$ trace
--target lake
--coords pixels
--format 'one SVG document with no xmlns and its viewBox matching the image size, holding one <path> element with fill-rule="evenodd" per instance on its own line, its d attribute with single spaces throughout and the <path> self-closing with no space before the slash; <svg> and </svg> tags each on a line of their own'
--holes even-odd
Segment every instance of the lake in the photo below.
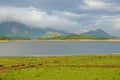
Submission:
<svg viewBox="0 0 120 80">
<path fill-rule="evenodd" d="M 97 42 L 81 42 L 67 41 L 69 42 L 65 41 L 66 42 L 61 41 L 57 42 L 51 41 L 47 41 L 45 42 L 12 42 L 0 43 L 0 56 L 52 56 L 56 55 L 54 56 L 61 55 L 71 55 L 88 54 L 99 54 L 103 53 L 101 54 L 114 53 L 120 53 L 120 42 L 109 42 L 103 41 L 99 42 L 95 41 Z"/>
</svg>

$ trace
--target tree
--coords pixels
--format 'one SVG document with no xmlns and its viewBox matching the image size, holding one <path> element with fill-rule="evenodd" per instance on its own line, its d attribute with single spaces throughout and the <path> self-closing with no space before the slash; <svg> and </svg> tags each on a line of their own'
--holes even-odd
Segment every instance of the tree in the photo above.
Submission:
<svg viewBox="0 0 120 80">
<path fill-rule="evenodd" d="M 9 38 L 5 36 L 0 36 L 0 40 L 8 40 Z"/>
</svg>

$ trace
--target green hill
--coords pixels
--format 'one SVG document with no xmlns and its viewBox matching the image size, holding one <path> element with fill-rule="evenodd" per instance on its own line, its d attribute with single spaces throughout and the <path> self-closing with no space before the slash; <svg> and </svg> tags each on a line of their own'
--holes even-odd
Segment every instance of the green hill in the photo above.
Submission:
<svg viewBox="0 0 120 80">
<path fill-rule="evenodd" d="M 24 38 L 22 39 L 26 38 L 35 39 L 39 37 L 41 35 L 46 34 L 46 32 L 58 32 L 64 34 L 69 34 L 63 31 L 56 30 L 50 29 L 43 29 L 35 28 L 31 28 L 31 26 L 27 26 L 23 24 L 15 22 L 4 22 L 6 23 L 1 23 L 0 26 L 0 35 L 2 36 L 6 36 L 12 38 L 22 38 L 20 39 Z"/>
<path fill-rule="evenodd" d="M 51 32 L 49 31 L 39 37 L 38 39 L 52 39 L 56 38 L 60 36 L 65 36 L 63 34 L 56 32 Z"/>
</svg>

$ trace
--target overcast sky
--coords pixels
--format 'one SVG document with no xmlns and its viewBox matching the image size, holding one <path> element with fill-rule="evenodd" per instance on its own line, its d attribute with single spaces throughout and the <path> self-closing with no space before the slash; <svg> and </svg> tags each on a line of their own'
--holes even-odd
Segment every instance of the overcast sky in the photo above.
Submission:
<svg viewBox="0 0 120 80">
<path fill-rule="evenodd" d="M 120 36 L 120 0 L 0 0 L 0 23 L 6 22 L 13 21 L 19 22 L 29 26 L 33 28 L 41 28 L 43 29 L 50 28 L 58 30 L 66 31 L 67 32 L 82 33 L 90 30 L 101 29 L 102 29 L 109 33 L 113 35 Z"/>
</svg>

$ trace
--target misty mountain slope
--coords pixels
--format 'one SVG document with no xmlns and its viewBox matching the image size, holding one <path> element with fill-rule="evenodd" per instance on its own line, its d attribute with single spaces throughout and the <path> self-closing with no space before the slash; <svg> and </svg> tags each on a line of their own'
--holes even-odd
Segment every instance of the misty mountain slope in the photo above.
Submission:
<svg viewBox="0 0 120 80">
<path fill-rule="evenodd" d="M 83 33 L 84 34 L 95 36 L 111 36 L 111 35 L 101 29 L 96 29 L 98 30 L 90 31 Z"/>
<path fill-rule="evenodd" d="M 61 31 L 50 29 L 42 29 L 34 28 L 30 28 L 30 26 L 27 26 L 23 24 L 15 22 L 4 22 L 6 23 L 1 23 L 0 26 L 0 35 L 4 36 L 13 37 L 19 37 L 32 38 L 36 38 L 41 35 L 47 33 L 45 32 L 52 31 L 50 32 L 54 31 L 52 32 L 58 32 L 64 34 L 69 34 L 67 32 Z"/>
</svg>

